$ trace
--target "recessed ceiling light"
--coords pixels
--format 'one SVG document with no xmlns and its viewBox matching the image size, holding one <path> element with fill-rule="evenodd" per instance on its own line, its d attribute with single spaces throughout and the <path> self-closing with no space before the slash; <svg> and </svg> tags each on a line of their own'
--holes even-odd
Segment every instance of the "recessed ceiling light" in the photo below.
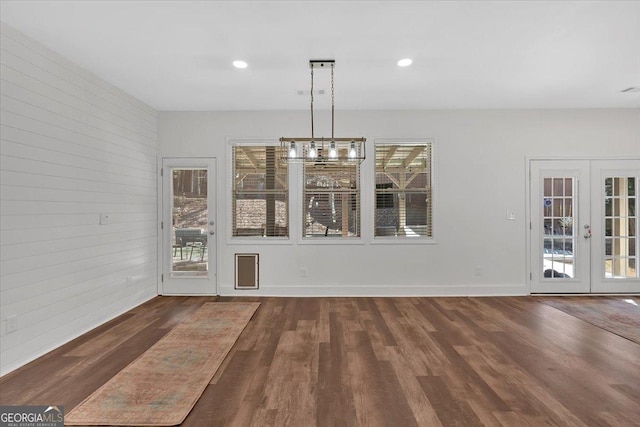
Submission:
<svg viewBox="0 0 640 427">
<path fill-rule="evenodd" d="M 233 66 L 237 68 L 242 69 L 247 68 L 248 64 L 244 61 L 239 60 L 235 60 L 234 62 L 233 60 Z"/>
<path fill-rule="evenodd" d="M 405 58 L 398 61 L 397 64 L 400 67 L 406 67 L 412 64 L 412 59 L 408 58 Z"/>
</svg>

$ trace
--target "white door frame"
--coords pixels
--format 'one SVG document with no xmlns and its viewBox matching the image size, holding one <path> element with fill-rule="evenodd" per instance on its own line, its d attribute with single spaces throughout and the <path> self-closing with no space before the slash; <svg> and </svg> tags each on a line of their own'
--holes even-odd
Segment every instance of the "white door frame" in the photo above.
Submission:
<svg viewBox="0 0 640 427">
<path fill-rule="evenodd" d="M 158 235 L 158 295 L 218 295 L 217 267 L 219 263 L 219 244 L 217 236 L 217 170 L 216 157 L 165 157 L 158 159 L 158 214 L 159 218 Z M 184 279 L 191 282 L 194 289 L 185 289 L 185 292 L 178 292 L 166 288 L 171 279 L 168 268 L 171 264 L 172 238 L 171 234 L 172 230 L 171 221 L 167 218 L 166 206 L 168 194 L 167 190 L 172 183 L 166 180 L 171 176 L 169 171 L 170 167 L 185 168 L 205 168 L 209 169 L 207 184 L 208 188 L 208 220 L 214 222 L 207 231 L 215 231 L 213 235 L 207 234 L 207 243 L 209 262 L 207 277 L 192 277 Z"/>
</svg>

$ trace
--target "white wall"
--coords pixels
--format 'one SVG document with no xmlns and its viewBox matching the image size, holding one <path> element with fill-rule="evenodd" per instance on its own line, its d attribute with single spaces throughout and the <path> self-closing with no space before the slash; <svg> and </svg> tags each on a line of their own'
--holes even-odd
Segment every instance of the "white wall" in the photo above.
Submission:
<svg viewBox="0 0 640 427">
<path fill-rule="evenodd" d="M 305 295 L 457 295 L 528 294 L 526 235 L 526 158 L 536 156 L 559 157 L 611 157 L 640 156 L 640 109 L 628 110 L 460 111 L 336 111 L 336 136 L 365 136 L 368 141 L 367 159 L 363 164 L 363 237 L 360 245 L 301 244 L 300 185 L 291 188 L 291 201 L 295 214 L 291 219 L 291 242 L 285 245 L 241 244 L 231 241 L 228 197 L 231 187 L 227 140 L 232 139 L 310 136 L 308 112 L 228 112 L 212 113 L 166 112 L 159 116 L 159 148 L 161 157 L 209 156 L 218 158 L 218 290 L 220 294 Z M 373 189 L 373 141 L 377 138 L 408 138 L 413 137 L 437 137 L 437 183 L 435 209 L 436 245 L 384 245 L 372 243 Z M 233 291 L 235 252 L 258 252 L 260 256 L 260 291 Z M 316 133 L 328 135 L 327 114 L 323 111 L 323 122 L 316 125 Z M 515 211 L 516 221 L 506 221 L 506 210 Z M 475 266 L 481 266 L 482 276 L 475 276 Z M 293 182 L 301 182 L 301 175 L 294 175 Z M 306 277 L 301 277 L 301 268 L 307 269 Z"/>
<path fill-rule="evenodd" d="M 157 189 L 156 166 L 157 144 L 157 112 L 3 24 L 1 30 L 1 163 L 0 320 L 1 373 L 4 374 L 154 296 L 157 291 Z M 7 317 L 16 316 L 17 330 L 7 334 Z M 109 215 L 109 224 L 99 225 L 101 212 Z"/>
</svg>

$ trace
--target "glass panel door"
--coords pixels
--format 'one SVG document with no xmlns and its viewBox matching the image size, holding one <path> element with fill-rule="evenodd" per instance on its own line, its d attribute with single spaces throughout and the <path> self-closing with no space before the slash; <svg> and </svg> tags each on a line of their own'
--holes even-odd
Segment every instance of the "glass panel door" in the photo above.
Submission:
<svg viewBox="0 0 640 427">
<path fill-rule="evenodd" d="M 184 295 L 203 294 L 212 295 L 216 293 L 215 268 L 215 216 L 213 191 L 214 171 L 214 159 L 163 159 L 163 262 L 162 293 Z"/>
<path fill-rule="evenodd" d="M 531 234 L 532 238 L 532 292 L 557 293 L 576 293 L 589 292 L 590 247 L 585 226 L 589 227 L 589 215 L 588 194 L 584 195 L 584 189 L 589 187 L 589 165 L 587 161 L 534 161 L 532 165 L 532 208 Z"/>
<path fill-rule="evenodd" d="M 640 161 L 634 160 L 625 160 L 621 161 L 593 161 L 593 180 L 599 184 L 592 191 L 593 204 L 592 210 L 602 218 L 599 225 L 602 231 L 592 243 L 600 255 L 598 259 L 594 259 L 594 276 L 592 280 L 592 291 L 601 293 L 618 292 L 640 292 L 640 273 L 638 269 L 638 233 L 640 225 L 638 221 L 638 187 L 640 179 Z"/>
</svg>

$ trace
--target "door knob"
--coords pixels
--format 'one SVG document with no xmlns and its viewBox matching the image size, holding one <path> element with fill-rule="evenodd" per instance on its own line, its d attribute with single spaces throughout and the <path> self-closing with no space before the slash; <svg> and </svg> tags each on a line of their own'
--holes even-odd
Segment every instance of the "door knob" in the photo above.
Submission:
<svg viewBox="0 0 640 427">
<path fill-rule="evenodd" d="M 590 225 L 586 224 L 587 225 L 584 225 L 585 232 L 584 237 L 586 239 L 590 239 L 591 237 L 591 230 Z"/>
<path fill-rule="evenodd" d="M 215 231 L 211 230 L 209 232 L 210 235 L 214 235 L 215 233 Z"/>
</svg>

